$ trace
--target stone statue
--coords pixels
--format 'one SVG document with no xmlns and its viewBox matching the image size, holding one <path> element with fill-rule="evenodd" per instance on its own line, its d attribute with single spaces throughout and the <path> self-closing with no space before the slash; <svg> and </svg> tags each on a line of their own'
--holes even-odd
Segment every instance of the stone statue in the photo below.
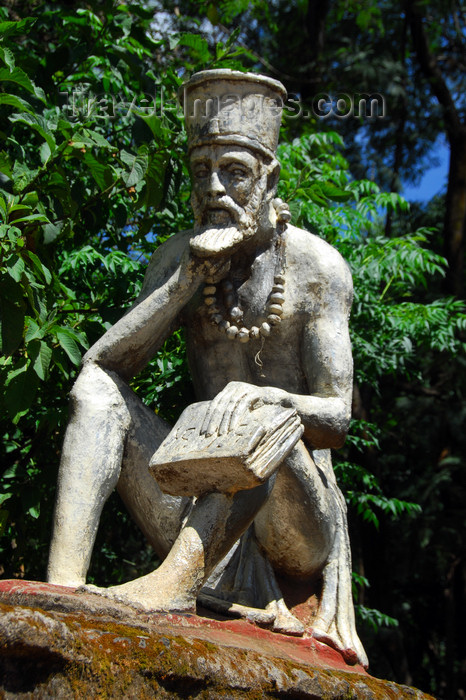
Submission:
<svg viewBox="0 0 466 700">
<path fill-rule="evenodd" d="M 156 250 L 148 267 L 141 295 L 131 310 L 88 351 L 71 395 L 71 414 L 63 448 L 48 576 L 50 582 L 75 587 L 83 586 L 103 505 L 114 487 L 164 563 L 152 573 L 122 585 L 95 591 L 150 611 L 195 611 L 196 601 L 215 610 L 246 616 L 279 632 L 298 635 L 308 633 L 340 650 L 349 661 L 368 662 L 356 632 L 351 592 L 351 566 L 345 504 L 332 470 L 330 449 L 342 446 L 349 425 L 352 389 L 352 361 L 348 325 L 352 293 L 351 273 L 338 252 L 318 237 L 289 224 L 289 209 L 275 195 L 280 168 L 275 156 L 285 90 L 279 82 L 260 75 L 224 70 L 198 72 L 184 85 L 184 104 L 193 187 L 194 229 L 174 235 Z M 181 325 L 186 328 L 189 365 L 199 403 L 187 408 L 173 430 L 139 400 L 127 383 L 154 355 L 167 337 Z M 306 588 L 306 596 L 316 595 L 313 614 L 304 624 L 287 608 L 277 579 L 290 590 Z"/>
</svg>

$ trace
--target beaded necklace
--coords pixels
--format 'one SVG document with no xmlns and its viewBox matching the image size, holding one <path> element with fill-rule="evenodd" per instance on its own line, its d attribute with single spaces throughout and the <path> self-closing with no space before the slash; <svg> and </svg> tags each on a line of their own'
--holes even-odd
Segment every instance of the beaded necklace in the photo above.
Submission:
<svg viewBox="0 0 466 700">
<path fill-rule="evenodd" d="M 242 324 L 244 312 L 239 305 L 232 280 L 228 279 L 222 280 L 221 284 L 223 292 L 224 305 L 228 318 L 221 313 L 217 296 L 217 286 L 208 278 L 203 290 L 204 300 L 212 324 L 216 325 L 219 331 L 226 334 L 227 338 L 246 344 L 251 339 L 261 339 L 263 343 L 266 338 L 270 336 L 274 328 L 280 324 L 285 300 L 284 249 L 282 234 L 291 217 L 287 205 L 278 199 L 273 201 L 277 211 L 277 228 L 275 242 L 275 254 L 276 258 L 274 280 L 272 288 L 269 294 L 266 309 L 266 320 L 259 325 L 254 325 L 249 328 Z"/>
</svg>

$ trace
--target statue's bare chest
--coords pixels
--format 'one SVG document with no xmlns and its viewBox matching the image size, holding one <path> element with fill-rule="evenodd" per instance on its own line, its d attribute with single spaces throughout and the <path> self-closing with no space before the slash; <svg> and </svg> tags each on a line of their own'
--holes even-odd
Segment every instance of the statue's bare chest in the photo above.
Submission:
<svg viewBox="0 0 466 700">
<path fill-rule="evenodd" d="M 305 315 L 300 308 L 299 296 L 295 281 L 284 278 L 277 284 L 277 269 L 273 255 L 263 255 L 249 270 L 233 269 L 227 278 L 212 289 L 200 289 L 186 309 L 185 318 L 189 363 L 199 398 L 205 398 L 215 394 L 229 381 L 246 381 L 254 384 L 280 386 L 299 393 L 307 391 L 301 354 L 301 341 Z M 235 327 L 244 334 L 241 338 L 228 333 L 227 327 Z M 205 296 L 215 298 L 210 304 L 205 302 Z M 219 315 L 211 313 L 211 308 L 215 304 Z M 235 312 L 242 315 L 236 320 Z M 265 324 L 266 334 L 262 333 Z M 275 323 L 270 322 L 273 315 Z"/>
</svg>

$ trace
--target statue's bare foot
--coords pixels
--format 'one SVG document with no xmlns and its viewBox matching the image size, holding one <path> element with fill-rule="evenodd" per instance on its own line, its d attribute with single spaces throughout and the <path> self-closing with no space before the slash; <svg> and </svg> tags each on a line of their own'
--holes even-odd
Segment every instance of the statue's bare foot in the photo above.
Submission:
<svg viewBox="0 0 466 700">
<path fill-rule="evenodd" d="M 345 646 L 341 639 L 336 635 L 324 632 L 317 628 L 312 628 L 312 637 L 338 651 L 349 665 L 361 664 L 364 668 L 368 668 L 368 661 L 364 651 L 358 654 L 356 650 L 350 646 Z"/>
<path fill-rule="evenodd" d="M 282 599 L 274 600 L 267 606 L 267 610 L 274 610 L 274 621 L 272 627 L 274 632 L 296 636 L 303 636 L 305 629 L 302 623 L 291 613 Z"/>
<path fill-rule="evenodd" d="M 104 588 L 87 585 L 83 589 L 126 604 L 148 612 L 196 612 L 196 599 L 176 590 L 177 586 L 172 586 L 166 581 L 161 582 L 159 577 L 154 572 L 147 575 L 121 585 Z"/>
</svg>

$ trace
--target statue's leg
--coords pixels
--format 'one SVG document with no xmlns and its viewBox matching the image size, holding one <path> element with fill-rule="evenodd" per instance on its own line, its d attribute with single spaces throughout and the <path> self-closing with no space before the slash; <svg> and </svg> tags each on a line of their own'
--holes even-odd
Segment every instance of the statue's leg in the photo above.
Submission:
<svg viewBox="0 0 466 700">
<path fill-rule="evenodd" d="M 259 542 L 266 552 L 269 560 L 275 570 L 290 577 L 303 578 L 307 577 L 322 578 L 322 590 L 313 630 L 316 637 L 340 649 L 351 659 L 367 664 L 367 658 L 356 631 L 351 590 L 351 555 L 347 527 L 345 502 L 334 477 L 329 451 L 317 451 L 315 461 L 301 440 L 288 456 L 280 468 L 272 493 L 254 521 L 255 532 Z"/>
<path fill-rule="evenodd" d="M 117 489 L 129 512 L 159 556 L 164 559 L 170 550 L 179 533 L 184 518 L 192 503 L 192 499 L 172 496 L 162 492 L 153 476 L 150 474 L 148 466 L 152 456 L 172 428 L 141 402 L 134 393 L 126 396 L 126 401 L 131 413 L 132 420 L 128 433 L 123 456 L 122 467 Z"/>
<path fill-rule="evenodd" d="M 268 557 L 274 568 L 284 574 L 299 577 L 308 577 L 320 575 L 329 555 L 335 538 L 337 509 L 334 492 L 336 485 L 315 463 L 303 442 L 299 441 L 283 463 L 277 475 L 275 485 L 269 499 L 255 519 L 255 532 L 261 546 L 267 551 Z"/>
<path fill-rule="evenodd" d="M 150 611 L 194 611 L 198 594 L 208 576 L 250 524 L 266 500 L 272 487 L 273 478 L 263 485 L 231 495 L 212 493 L 199 498 L 192 508 L 170 552 L 162 564 L 156 571 L 128 583 L 106 589 L 105 594 L 128 603 L 135 603 Z"/>
<path fill-rule="evenodd" d="M 149 477 L 147 471 L 149 459 L 169 429 L 155 414 L 145 407 L 124 382 L 112 372 L 108 372 L 93 364 L 84 366 L 71 393 L 70 418 L 63 447 L 59 475 L 53 534 L 49 557 L 48 580 L 53 583 L 75 587 L 84 584 L 103 506 L 108 497 L 119 481 L 122 472 L 120 491 L 141 527 L 156 548 L 159 555 L 163 556 L 178 532 L 186 500 L 163 497 L 154 480 Z M 163 522 L 160 511 L 164 507 L 168 514 Z M 133 470 L 128 464 L 128 460 L 134 460 Z M 143 479 L 143 486 L 137 481 Z M 142 463 L 145 458 L 145 471 Z"/>
</svg>

